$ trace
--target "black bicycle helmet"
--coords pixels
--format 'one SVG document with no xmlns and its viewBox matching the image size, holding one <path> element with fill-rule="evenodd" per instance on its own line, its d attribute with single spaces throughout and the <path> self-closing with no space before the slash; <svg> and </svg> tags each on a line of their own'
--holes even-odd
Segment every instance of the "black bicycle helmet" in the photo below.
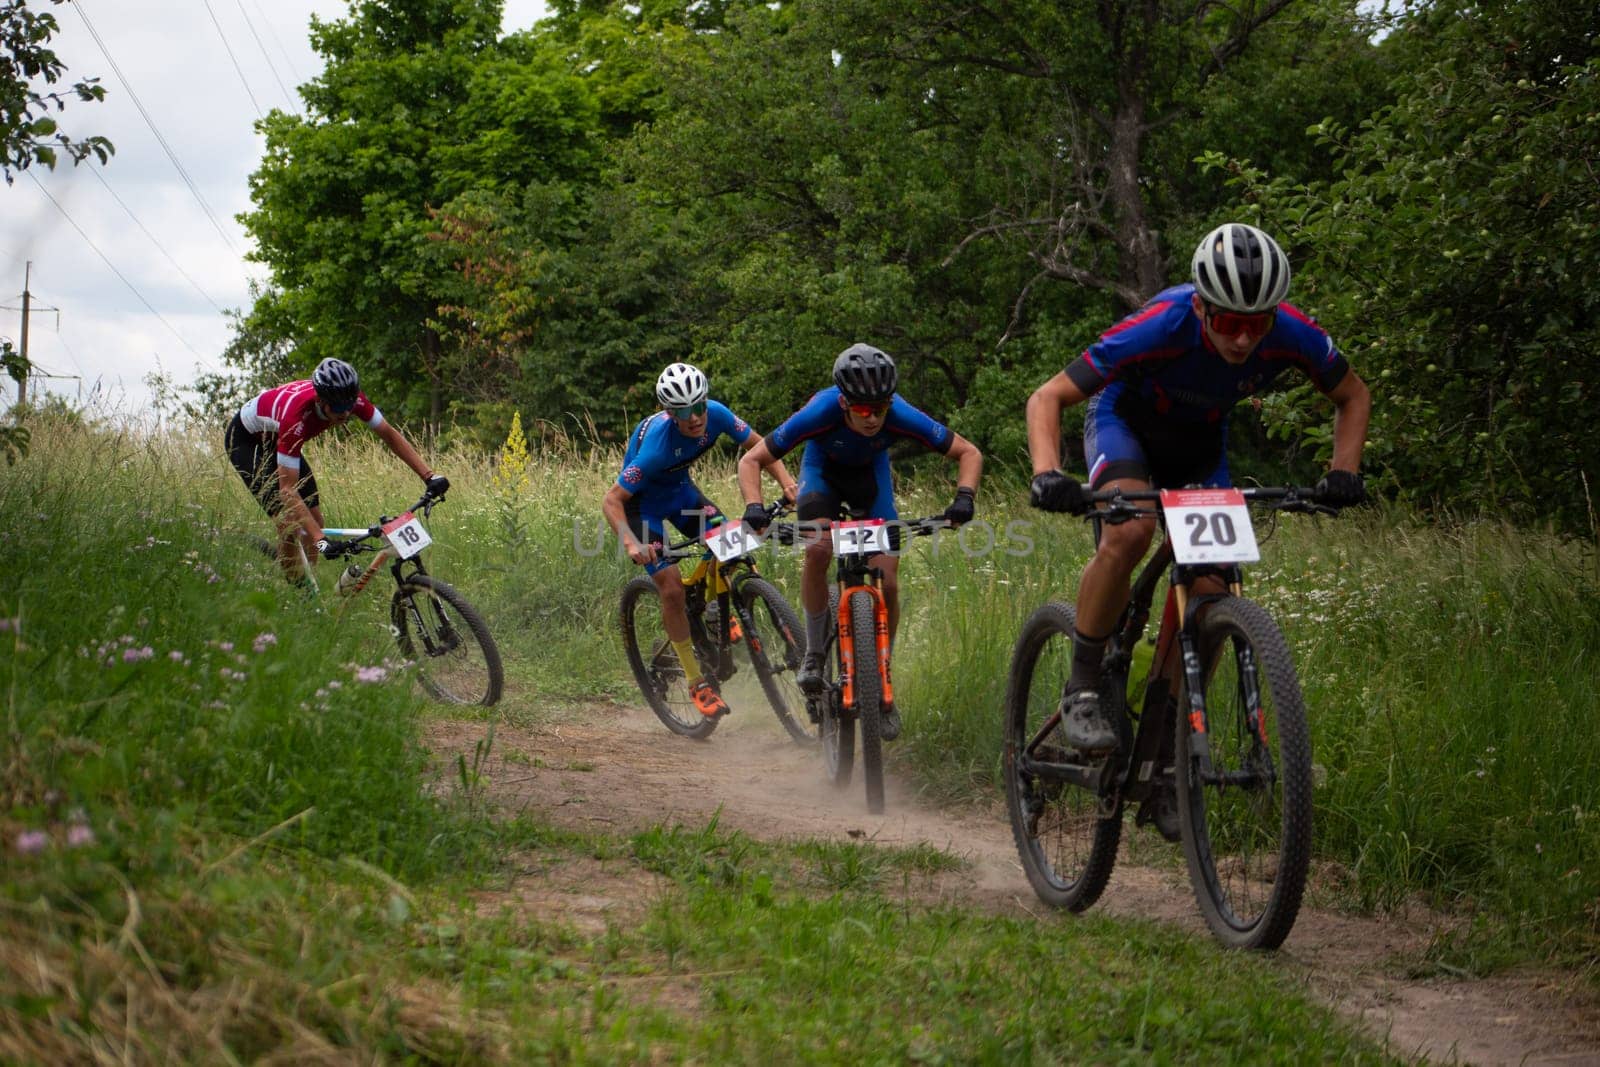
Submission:
<svg viewBox="0 0 1600 1067">
<path fill-rule="evenodd" d="M 318 397 L 336 413 L 348 412 L 355 405 L 359 390 L 357 373 L 349 363 L 335 358 L 326 358 L 316 367 L 311 379 Z"/>
<path fill-rule="evenodd" d="M 1242 313 L 1260 313 L 1275 308 L 1287 295 L 1290 279 L 1290 268 L 1284 252 L 1272 238 L 1258 228 L 1243 223 L 1229 223 L 1215 228 L 1202 239 L 1192 258 L 1192 278 L 1197 291 L 1203 300 L 1212 306 Z"/>
<path fill-rule="evenodd" d="M 833 380 L 848 403 L 877 403 L 891 400 L 897 388 L 897 371 L 893 359 L 886 353 L 870 345 L 858 343 L 846 349 L 836 358 L 833 369 Z"/>
</svg>

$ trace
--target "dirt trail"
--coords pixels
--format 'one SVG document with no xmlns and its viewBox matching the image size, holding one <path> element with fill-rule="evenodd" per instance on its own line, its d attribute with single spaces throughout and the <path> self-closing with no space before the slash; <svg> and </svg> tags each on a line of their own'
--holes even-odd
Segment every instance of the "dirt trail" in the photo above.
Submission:
<svg viewBox="0 0 1600 1067">
<path fill-rule="evenodd" d="M 700 828 L 720 809 L 719 826 L 765 840 L 824 838 L 864 840 L 887 845 L 931 844 L 967 861 L 967 868 L 941 876 L 926 893 L 934 898 L 1003 913 L 1046 915 L 1021 872 L 1004 812 L 937 810 L 890 773 L 886 815 L 868 816 L 859 783 L 841 792 L 824 782 L 819 757 L 792 744 L 770 713 L 734 714 L 704 743 L 671 736 L 647 710 L 596 705 L 563 712 L 558 722 L 534 728 L 499 726 L 485 770 L 490 797 L 508 810 L 530 810 L 558 827 L 626 833 L 663 823 Z M 1468 981 L 1408 977 L 1438 924 L 1426 917 L 1374 920 L 1305 908 L 1277 962 L 1404 1057 L 1476 1064 L 1600 1064 L 1600 1009 L 1578 1000 L 1563 975 L 1523 974 Z M 1129 846 L 1152 831 L 1134 829 L 1130 820 L 1116 874 L 1097 909 L 1112 914 L 1153 918 L 1207 937 L 1187 882 L 1178 869 L 1140 866 L 1129 860 Z M 609 901 L 637 899 L 637 878 L 609 893 L 590 870 L 579 883 L 535 889 L 543 906 L 565 906 L 579 927 L 601 926 Z M 438 723 L 429 742 L 444 760 L 464 751 L 469 760 L 486 729 L 482 723 Z M 743 708 L 765 707 L 746 698 Z"/>
</svg>

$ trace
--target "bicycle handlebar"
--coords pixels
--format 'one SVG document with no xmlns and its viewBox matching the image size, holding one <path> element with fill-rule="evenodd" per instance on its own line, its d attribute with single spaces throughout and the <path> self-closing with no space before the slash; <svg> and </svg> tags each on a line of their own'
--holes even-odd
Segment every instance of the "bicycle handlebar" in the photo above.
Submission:
<svg viewBox="0 0 1600 1067">
<path fill-rule="evenodd" d="M 704 536 L 663 545 L 659 542 L 651 542 L 660 548 L 660 558 L 667 560 L 689 558 L 698 554 L 704 547 Z M 781 500 L 766 506 L 765 510 L 770 521 L 786 513 L 793 505 Z M 707 530 L 707 535 L 729 521 L 737 522 L 741 520 L 724 518 L 724 522 Z M 775 530 L 775 526 L 769 526 L 769 530 Z"/>
<path fill-rule="evenodd" d="M 1084 497 L 1088 502 L 1108 504 L 1107 508 L 1088 511 L 1083 517 L 1089 521 L 1101 520 L 1115 524 L 1143 517 L 1159 517 L 1162 513 L 1161 490 L 1124 490 L 1117 488 L 1096 491 L 1083 484 Z M 1321 495 L 1315 487 L 1279 486 L 1275 487 L 1245 487 L 1238 490 L 1247 502 L 1260 504 L 1274 511 L 1310 514 L 1337 515 L 1341 509 L 1321 502 Z M 1134 502 L 1153 502 L 1156 507 L 1138 507 Z"/>
<path fill-rule="evenodd" d="M 373 546 L 365 545 L 365 541 L 383 536 L 382 527 L 395 517 L 381 516 L 378 523 L 366 528 L 324 528 L 324 534 L 330 545 L 341 545 L 341 554 L 349 554 L 374 551 Z M 430 516 L 432 506 L 444 500 L 445 494 L 435 496 L 426 489 L 420 499 L 400 514 L 413 513 L 420 510 L 426 518 Z"/>
</svg>

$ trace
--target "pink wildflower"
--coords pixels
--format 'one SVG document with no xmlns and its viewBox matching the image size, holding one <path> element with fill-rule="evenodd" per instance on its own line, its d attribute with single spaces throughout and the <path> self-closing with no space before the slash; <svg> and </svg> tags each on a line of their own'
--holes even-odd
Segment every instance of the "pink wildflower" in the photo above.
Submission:
<svg viewBox="0 0 1600 1067">
<path fill-rule="evenodd" d="M 95 843 L 95 836 L 91 828 L 81 823 L 70 826 L 67 832 L 66 841 L 68 847 L 73 848 L 83 847 Z"/>
<path fill-rule="evenodd" d="M 19 853 L 29 855 L 40 853 L 49 846 L 50 840 L 47 832 L 36 830 L 20 832 L 16 837 L 14 843 L 15 850 Z"/>
<path fill-rule="evenodd" d="M 365 683 L 375 683 L 383 681 L 386 676 L 387 672 L 382 666 L 372 666 L 368 667 L 359 667 L 356 671 L 356 680 Z"/>
<path fill-rule="evenodd" d="M 122 657 L 123 661 L 128 663 L 137 662 L 151 658 L 154 654 L 154 650 L 149 646 L 144 646 L 140 648 L 129 648 L 124 651 Z"/>
</svg>

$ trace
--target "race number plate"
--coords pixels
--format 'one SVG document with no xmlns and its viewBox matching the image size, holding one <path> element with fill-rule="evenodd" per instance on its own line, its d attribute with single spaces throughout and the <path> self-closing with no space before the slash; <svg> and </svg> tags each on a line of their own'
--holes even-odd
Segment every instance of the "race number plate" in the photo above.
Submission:
<svg viewBox="0 0 1600 1067">
<path fill-rule="evenodd" d="M 1196 489 L 1192 490 L 1164 490 L 1160 493 L 1176 561 L 1183 564 L 1203 564 L 1249 562 L 1257 561 L 1260 557 L 1248 509 L 1241 492 L 1236 489 Z"/>
<path fill-rule="evenodd" d="M 836 522 L 831 528 L 835 555 L 842 555 L 889 552 L 890 548 L 889 527 L 881 518 L 861 521 Z"/>
<path fill-rule="evenodd" d="M 407 512 L 381 527 L 390 545 L 401 559 L 408 559 L 420 552 L 431 544 L 431 538 L 413 513 Z"/>
<path fill-rule="evenodd" d="M 706 544 L 714 556 L 721 562 L 726 563 L 744 556 L 752 552 L 762 544 L 763 538 L 742 522 L 726 522 L 706 534 Z"/>
</svg>

